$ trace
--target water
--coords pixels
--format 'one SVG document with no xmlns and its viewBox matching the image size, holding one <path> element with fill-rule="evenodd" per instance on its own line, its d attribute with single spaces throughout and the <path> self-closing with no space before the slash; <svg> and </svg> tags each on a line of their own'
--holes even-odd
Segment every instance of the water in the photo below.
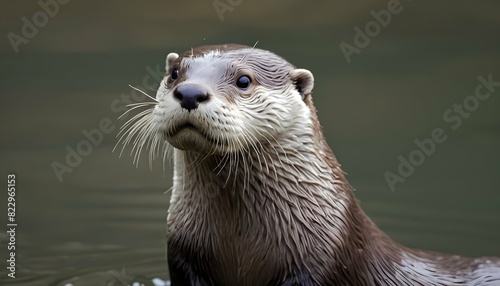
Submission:
<svg viewBox="0 0 500 286">
<path fill-rule="evenodd" d="M 0 238 L 0 285 L 123 285 L 137 282 L 152 286 L 154 278 L 169 279 L 166 264 L 166 219 L 171 183 L 171 167 L 156 160 L 151 171 L 145 159 L 136 168 L 127 152 L 119 159 L 119 152 L 112 152 L 118 127 L 124 122 L 117 119 L 114 102 L 132 91 L 127 84 L 144 88 L 143 79 L 150 73 L 149 83 L 154 85 L 155 70 L 163 65 L 166 54 L 171 51 L 180 52 L 205 43 L 235 42 L 252 45 L 259 39 L 258 46 L 278 53 L 298 66 L 307 68 L 315 74 L 314 99 L 329 143 L 348 175 L 363 208 L 377 224 L 395 240 L 408 246 L 469 256 L 500 255 L 500 115 L 500 89 L 494 92 L 454 131 L 451 123 L 443 120 L 443 113 L 473 94 L 480 75 L 500 81 L 499 38 L 490 36 L 500 27 L 500 21 L 493 13 L 499 4 L 477 3 L 472 7 L 456 3 L 406 3 L 403 10 L 348 64 L 338 45 L 343 41 L 353 43 L 354 26 L 362 26 L 372 19 L 368 11 L 384 9 L 387 2 L 361 2 L 357 4 L 315 4 L 305 9 L 299 1 L 259 4 L 246 1 L 225 14 L 222 23 L 210 2 L 195 4 L 156 2 L 139 7 L 130 3 L 100 4 L 74 1 L 62 7 L 58 14 L 15 54 L 7 40 L 0 43 L 1 59 L 0 153 L 2 177 L 14 171 L 17 178 L 16 279 L 8 279 L 5 264 L 7 253 L 6 218 L 3 210 Z M 447 137 L 404 182 L 396 184 L 392 192 L 384 177 L 386 171 L 397 172 L 400 155 L 406 158 L 417 148 L 413 140 L 430 138 L 434 128 L 442 128 Z M 59 181 L 51 165 L 55 161 L 64 164 L 69 148 L 75 149 L 85 138 L 82 132 L 98 128 L 102 120 L 109 123 L 102 141 Z M 20 32 L 22 16 L 30 16 L 40 9 L 37 3 L 10 3 L 2 14 L 2 33 Z M 8 198 L 5 194 L 0 197 L 2 211 Z"/>
</svg>

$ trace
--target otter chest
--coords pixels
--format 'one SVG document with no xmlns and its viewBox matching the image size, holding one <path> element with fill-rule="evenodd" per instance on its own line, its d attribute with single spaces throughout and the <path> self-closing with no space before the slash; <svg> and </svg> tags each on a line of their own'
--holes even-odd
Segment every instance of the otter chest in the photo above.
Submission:
<svg viewBox="0 0 500 286">
<path fill-rule="evenodd" d="M 172 212 L 169 216 L 169 252 L 171 256 L 189 257 L 191 267 L 205 273 L 210 273 L 216 285 L 266 285 L 278 283 L 289 270 L 289 264 L 293 259 L 292 254 L 280 247 L 284 242 L 280 228 L 272 218 L 266 217 L 264 208 L 257 213 L 250 211 L 243 206 L 222 204 L 218 204 L 218 207 L 194 210 L 187 207 L 182 207 L 182 202 L 176 209 L 180 212 Z"/>
</svg>

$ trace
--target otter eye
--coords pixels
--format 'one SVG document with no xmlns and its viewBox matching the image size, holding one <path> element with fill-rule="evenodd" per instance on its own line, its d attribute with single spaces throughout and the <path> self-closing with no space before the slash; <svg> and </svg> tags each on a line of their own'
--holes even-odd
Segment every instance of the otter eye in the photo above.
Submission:
<svg viewBox="0 0 500 286">
<path fill-rule="evenodd" d="M 171 79 L 175 80 L 176 78 L 177 80 L 178 76 L 179 72 L 177 68 L 174 68 L 171 74 Z"/>
<path fill-rule="evenodd" d="M 249 77 L 245 75 L 244 75 L 240 77 L 239 77 L 236 83 L 236 84 L 239 88 L 243 90 L 247 89 L 250 85 L 251 81 Z"/>
</svg>

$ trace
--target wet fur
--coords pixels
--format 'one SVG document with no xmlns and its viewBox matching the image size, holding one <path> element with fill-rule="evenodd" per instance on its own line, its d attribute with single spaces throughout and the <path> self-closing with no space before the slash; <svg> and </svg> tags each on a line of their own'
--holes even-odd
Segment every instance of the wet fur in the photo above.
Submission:
<svg viewBox="0 0 500 286">
<path fill-rule="evenodd" d="M 377 228 L 361 210 L 341 169 L 324 138 L 312 99 L 313 77 L 308 71 L 299 69 L 270 52 L 239 45 L 223 45 L 195 48 L 180 56 L 171 53 L 167 58 L 167 75 L 157 94 L 154 110 L 148 109 L 126 124 L 120 143 L 134 143 L 133 151 L 138 157 L 143 147 L 150 147 L 150 159 L 163 152 L 163 157 L 169 157 L 173 147 L 174 169 L 173 188 L 168 219 L 168 256 L 173 285 L 500 285 L 500 261 L 495 258 L 472 259 L 407 249 L 395 243 Z M 191 113 L 184 110 L 172 99 L 172 89 L 186 81 L 206 85 L 212 94 L 211 102 L 200 106 Z M 184 122 L 194 123 L 200 132 L 190 142 L 184 137 L 174 137 Z M 240 91 L 233 82 L 240 74 L 252 74 L 252 90 Z M 180 77 L 174 81 L 168 78 L 174 66 L 180 69 Z"/>
</svg>

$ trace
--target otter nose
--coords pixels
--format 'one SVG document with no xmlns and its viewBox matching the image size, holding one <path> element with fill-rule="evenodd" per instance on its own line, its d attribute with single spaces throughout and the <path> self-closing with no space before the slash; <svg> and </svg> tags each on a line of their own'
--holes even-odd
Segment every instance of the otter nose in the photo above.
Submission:
<svg viewBox="0 0 500 286">
<path fill-rule="evenodd" d="M 193 84 L 185 84 L 177 87 L 174 92 L 174 97 L 180 101 L 181 107 L 190 111 L 197 108 L 200 103 L 205 101 L 209 99 L 209 93 L 207 89 L 201 86 Z"/>
</svg>

